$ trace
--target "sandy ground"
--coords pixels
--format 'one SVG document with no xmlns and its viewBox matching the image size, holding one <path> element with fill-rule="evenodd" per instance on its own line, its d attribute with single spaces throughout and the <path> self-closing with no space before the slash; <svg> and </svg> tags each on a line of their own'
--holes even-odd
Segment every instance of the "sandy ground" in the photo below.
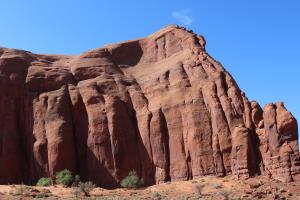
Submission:
<svg viewBox="0 0 300 200">
<path fill-rule="evenodd" d="M 169 200 L 183 200 L 210 199 L 214 200 L 239 199 L 251 200 L 258 199 L 283 199 L 300 200 L 300 182 L 288 183 L 283 183 L 261 177 L 245 180 L 234 180 L 230 177 L 223 178 L 211 177 L 206 177 L 195 180 L 171 183 L 166 183 L 144 188 L 134 190 L 122 189 L 108 190 L 100 188 L 95 188 L 91 193 L 90 197 L 85 197 L 84 194 L 76 194 L 76 188 L 65 188 L 61 186 L 42 187 L 38 187 L 19 185 L 4 185 L 0 186 L 0 199 L 7 200 L 45 199 L 49 200 L 54 199 L 79 200 L 83 199 L 104 200 L 123 200 L 127 199 L 132 200 L 142 199 L 153 200 Z"/>
</svg>

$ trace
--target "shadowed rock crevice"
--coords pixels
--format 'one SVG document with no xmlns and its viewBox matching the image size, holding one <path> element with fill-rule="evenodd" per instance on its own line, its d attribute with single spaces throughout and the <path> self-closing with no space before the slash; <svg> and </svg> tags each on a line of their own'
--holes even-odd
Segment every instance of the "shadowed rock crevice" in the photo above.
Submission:
<svg viewBox="0 0 300 200">
<path fill-rule="evenodd" d="M 143 51 L 141 47 L 139 39 L 135 41 L 131 41 L 124 43 L 108 46 L 107 47 L 109 50 L 111 54 L 113 60 L 116 64 L 122 68 L 124 68 L 136 65 L 140 60 L 143 55 Z"/>
<path fill-rule="evenodd" d="M 165 175 L 164 180 L 165 182 L 170 181 L 171 181 L 170 172 L 170 159 L 169 155 L 170 155 L 169 137 L 169 133 L 168 131 L 166 119 L 164 114 L 160 108 L 161 119 L 162 121 L 162 130 L 163 136 L 165 143 L 165 163 L 166 161 L 165 168 Z"/>
<path fill-rule="evenodd" d="M 282 103 L 269 104 L 263 109 L 255 102 L 250 102 L 232 77 L 221 64 L 212 58 L 205 50 L 206 41 L 203 37 L 181 27 L 169 26 L 144 38 L 119 43 L 92 50 L 76 56 L 52 55 L 42 55 L 0 47 L 0 183 L 18 183 L 35 184 L 39 178 L 47 176 L 53 177 L 56 172 L 66 168 L 80 175 L 84 181 L 90 180 L 102 187 L 111 188 L 119 187 L 121 180 L 134 169 L 147 185 L 170 181 L 194 179 L 207 175 L 225 176 L 232 175 L 237 178 L 247 178 L 258 175 L 262 175 L 286 182 L 300 179 L 300 161 L 298 145 L 298 132 L 297 121 Z"/>
<path fill-rule="evenodd" d="M 34 95 L 32 94 L 28 94 L 23 96 L 21 100 L 21 105 L 22 109 L 20 109 L 21 113 L 20 114 L 20 134 L 22 142 L 21 147 L 23 151 L 22 158 L 23 167 L 19 170 L 23 170 L 23 181 L 27 183 L 34 184 L 38 178 L 36 173 L 35 170 L 36 170 L 34 165 L 33 150 L 32 152 L 34 141 L 34 137 L 32 133 L 33 131 L 34 116 L 33 109 L 33 103 Z"/>
<path fill-rule="evenodd" d="M 78 144 L 77 146 L 78 142 L 77 133 L 75 122 L 74 116 L 75 116 L 73 109 L 70 93 L 70 88 L 67 84 L 66 86 L 67 90 L 66 94 L 67 92 L 68 105 L 65 106 L 69 106 L 70 113 L 71 119 L 72 133 L 74 149 L 75 157 L 74 155 L 75 161 L 75 167 L 74 172 L 77 174 L 79 174 L 80 170 L 80 162 Z"/>
</svg>

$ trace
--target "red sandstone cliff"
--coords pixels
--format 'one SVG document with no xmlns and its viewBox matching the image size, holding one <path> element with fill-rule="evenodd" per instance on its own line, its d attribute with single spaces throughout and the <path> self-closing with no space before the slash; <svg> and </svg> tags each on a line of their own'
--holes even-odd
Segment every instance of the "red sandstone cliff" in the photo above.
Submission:
<svg viewBox="0 0 300 200">
<path fill-rule="evenodd" d="M 148 185 L 168 181 L 185 180 L 207 175 L 225 176 L 231 174 L 237 177 L 247 177 L 255 175 L 264 175 L 283 181 L 300 180 L 300 164 L 297 140 L 298 134 L 296 119 L 285 108 L 283 103 L 269 104 L 263 109 L 255 102 L 250 102 L 227 71 L 205 51 L 205 42 L 204 38 L 182 28 L 174 26 L 169 26 L 145 38 L 119 43 L 90 51 L 78 56 L 40 55 L 13 49 L 0 48 L 0 184 L 25 182 L 33 185 L 40 177 L 51 176 L 57 171 L 67 168 L 78 174 L 84 179 L 90 180 L 104 187 L 116 187 L 122 178 L 126 176 L 130 170 L 136 170 Z"/>
</svg>

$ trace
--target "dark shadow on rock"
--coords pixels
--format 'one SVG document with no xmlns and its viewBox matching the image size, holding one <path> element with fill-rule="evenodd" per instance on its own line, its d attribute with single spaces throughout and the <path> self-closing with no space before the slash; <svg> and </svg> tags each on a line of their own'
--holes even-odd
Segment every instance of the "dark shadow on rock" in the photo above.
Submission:
<svg viewBox="0 0 300 200">
<path fill-rule="evenodd" d="M 112 49 L 111 53 L 112 55 L 113 60 L 117 65 L 125 67 L 128 66 L 133 66 L 137 64 L 140 60 L 143 54 L 143 51 L 138 40 L 137 41 L 133 41 L 125 43 L 120 44 L 118 47 Z"/>
<path fill-rule="evenodd" d="M 136 134 L 135 132 L 136 138 L 135 142 L 136 141 L 138 149 L 138 153 L 140 161 L 140 168 L 138 172 L 139 175 L 142 179 L 143 177 L 144 185 L 144 186 L 148 186 L 156 184 L 155 183 L 155 167 L 153 161 L 147 150 L 142 140 L 140 131 L 139 131 L 137 119 L 136 115 L 136 111 L 133 109 L 132 111 L 131 120 L 135 128 Z M 149 141 L 150 143 L 150 139 L 149 137 Z"/>
<path fill-rule="evenodd" d="M 119 185 L 113 176 L 113 174 L 108 170 L 105 165 L 98 160 L 100 159 L 96 157 L 94 153 L 95 152 L 92 152 L 90 148 L 87 148 L 87 158 L 88 162 L 85 167 L 87 168 L 88 175 L 86 177 L 82 177 L 83 180 L 87 181 L 91 181 L 97 185 L 98 186 L 108 189 L 113 189 L 119 187 Z"/>
</svg>

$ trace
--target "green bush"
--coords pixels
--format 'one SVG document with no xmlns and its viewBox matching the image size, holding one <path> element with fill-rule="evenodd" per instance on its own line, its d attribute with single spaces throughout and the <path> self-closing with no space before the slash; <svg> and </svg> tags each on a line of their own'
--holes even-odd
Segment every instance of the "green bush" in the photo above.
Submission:
<svg viewBox="0 0 300 200">
<path fill-rule="evenodd" d="M 44 178 L 40 178 L 37 183 L 36 186 L 42 186 L 43 187 L 52 185 L 51 184 L 51 179 L 49 178 L 42 177 Z"/>
<path fill-rule="evenodd" d="M 124 178 L 121 182 L 121 186 L 125 188 L 137 188 L 143 185 L 143 179 L 140 179 L 135 171 L 130 171 L 127 177 Z"/>
<path fill-rule="evenodd" d="M 80 191 L 84 193 L 86 197 L 87 196 L 90 196 L 90 192 L 96 187 L 91 181 L 87 182 L 81 182 L 79 183 L 79 187 Z"/>
<path fill-rule="evenodd" d="M 61 184 L 65 186 L 71 186 L 72 182 L 73 184 L 74 179 L 71 171 L 70 171 L 66 169 L 64 170 L 63 170 L 59 172 L 56 173 L 56 181 L 55 179 L 56 184 Z"/>
</svg>

